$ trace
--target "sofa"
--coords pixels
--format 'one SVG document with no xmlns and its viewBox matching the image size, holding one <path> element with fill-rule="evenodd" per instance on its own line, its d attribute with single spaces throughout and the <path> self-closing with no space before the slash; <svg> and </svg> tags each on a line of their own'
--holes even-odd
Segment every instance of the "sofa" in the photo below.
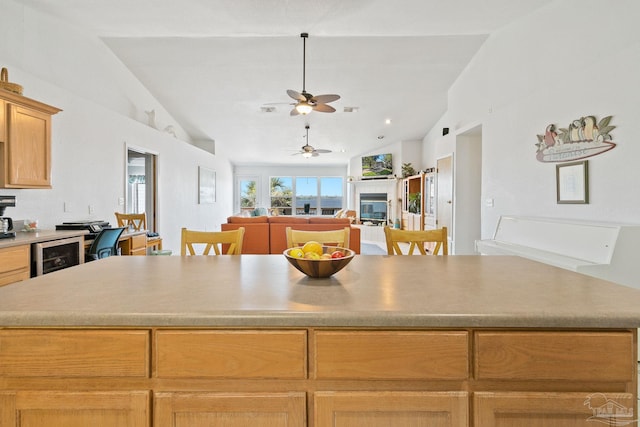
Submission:
<svg viewBox="0 0 640 427">
<path fill-rule="evenodd" d="M 227 222 L 221 225 L 222 231 L 233 230 L 243 226 L 245 230 L 242 254 L 280 254 L 287 248 L 286 239 L 286 228 L 291 227 L 298 230 L 317 231 L 323 231 L 340 229 L 349 226 L 351 231 L 349 248 L 359 254 L 361 245 L 360 228 L 351 227 L 351 220 L 347 218 L 284 216 L 258 216 L 252 217 L 232 216 L 227 218 Z"/>
</svg>

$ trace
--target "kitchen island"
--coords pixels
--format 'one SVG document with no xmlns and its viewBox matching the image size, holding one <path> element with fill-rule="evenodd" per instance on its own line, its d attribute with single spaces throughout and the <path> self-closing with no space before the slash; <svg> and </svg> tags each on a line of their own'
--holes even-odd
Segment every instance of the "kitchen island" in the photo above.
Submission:
<svg viewBox="0 0 640 427">
<path fill-rule="evenodd" d="M 0 288 L 0 409 L 0 425 L 82 426 L 87 425 L 152 426 L 244 425 L 259 426 L 497 426 L 507 420 L 518 425 L 587 426 L 596 421 L 633 421 L 637 384 L 637 329 L 640 325 L 640 291 L 517 257 L 448 256 L 444 257 L 357 256 L 345 269 L 328 279 L 309 279 L 289 265 L 281 255 L 245 255 L 222 257 L 113 257 Z"/>
</svg>

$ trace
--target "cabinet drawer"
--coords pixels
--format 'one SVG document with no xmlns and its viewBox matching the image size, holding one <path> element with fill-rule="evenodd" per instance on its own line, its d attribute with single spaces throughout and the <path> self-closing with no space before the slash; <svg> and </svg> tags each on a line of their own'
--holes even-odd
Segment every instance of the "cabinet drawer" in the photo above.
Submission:
<svg viewBox="0 0 640 427">
<path fill-rule="evenodd" d="M 30 278 L 30 245 L 20 245 L 22 246 L 17 246 L 0 249 L 0 286 L 28 279 Z"/>
<path fill-rule="evenodd" d="M 468 334 L 464 331 L 435 331 L 431 332 L 407 331 L 373 331 L 369 332 L 345 331 L 316 331 L 314 339 L 314 377 L 320 379 L 427 379 L 460 380 L 467 378 L 469 362 L 468 353 Z"/>
<path fill-rule="evenodd" d="M 156 374 L 158 378 L 272 378 L 299 379 L 306 378 L 307 357 L 306 352 L 306 331 L 208 331 L 204 330 L 182 331 L 171 331 L 165 330 L 156 332 L 155 346 Z"/>
<path fill-rule="evenodd" d="M 0 330 L 0 377 L 148 377 L 149 331 L 49 330 Z"/>
<path fill-rule="evenodd" d="M 632 381 L 634 370 L 634 345 L 632 332 L 477 332 L 475 339 L 475 375 L 477 379 L 522 380 L 573 380 L 596 381 Z"/>
<path fill-rule="evenodd" d="M 30 263 L 30 245 L 22 245 L 20 246 L 16 246 L 0 249 L 0 274 L 13 272 L 17 270 L 29 269 Z"/>
</svg>

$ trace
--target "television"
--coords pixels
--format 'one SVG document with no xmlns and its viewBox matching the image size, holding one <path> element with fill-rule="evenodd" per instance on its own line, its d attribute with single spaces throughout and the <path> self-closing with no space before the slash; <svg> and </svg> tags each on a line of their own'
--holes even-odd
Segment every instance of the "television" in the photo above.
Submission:
<svg viewBox="0 0 640 427">
<path fill-rule="evenodd" d="M 362 156 L 362 177 L 365 178 L 386 177 L 394 174 L 393 173 L 392 154 L 377 154 L 379 155 Z"/>
</svg>

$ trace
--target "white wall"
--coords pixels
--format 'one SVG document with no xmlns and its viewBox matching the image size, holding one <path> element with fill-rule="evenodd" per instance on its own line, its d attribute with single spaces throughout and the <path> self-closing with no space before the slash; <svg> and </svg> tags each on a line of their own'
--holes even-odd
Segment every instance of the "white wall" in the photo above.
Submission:
<svg viewBox="0 0 640 427">
<path fill-rule="evenodd" d="M 125 143 L 158 153 L 158 229 L 164 240 L 164 247 L 179 253 L 180 230 L 182 226 L 206 230 L 220 229 L 220 225 L 232 211 L 232 170 L 228 160 L 211 154 L 185 142 L 186 134 L 136 79 L 99 40 L 10 0 L 0 0 L 0 57 L 9 71 L 9 80 L 24 86 L 24 95 L 62 109 L 53 119 L 52 134 L 52 190 L 0 190 L 1 195 L 16 195 L 16 208 L 7 208 L 6 215 L 15 219 L 38 218 L 40 228 L 51 229 L 60 222 L 90 219 L 106 220 L 115 223 L 114 212 L 124 210 L 117 202 L 125 193 Z M 216 170 L 217 197 L 215 205 L 198 205 L 198 165 Z M 148 126 L 145 111 L 154 110 L 160 127 L 173 124 L 180 140 Z M 64 212 L 64 202 L 73 207 L 71 212 Z M 88 205 L 94 206 L 94 214 L 89 214 Z"/>
<path fill-rule="evenodd" d="M 637 29 L 637 19 L 640 14 L 640 3 L 635 0 L 557 0 L 528 17 L 506 27 L 491 36 L 451 88 L 449 94 L 449 108 L 440 121 L 423 140 L 423 163 L 432 165 L 436 157 L 456 151 L 456 134 L 477 125 L 482 125 L 482 187 L 480 200 L 494 199 L 494 207 L 482 206 L 482 238 L 491 238 L 500 214 L 515 214 L 621 222 L 640 223 L 640 169 L 637 165 L 640 154 L 637 120 L 640 115 L 640 85 L 636 84 L 640 71 L 640 33 Z M 590 203 L 586 205 L 560 205 L 556 203 L 555 164 L 538 162 L 535 157 L 537 138 L 550 123 L 565 127 L 573 120 L 586 115 L 595 115 L 598 119 L 613 114 L 612 125 L 617 127 L 610 133 L 618 146 L 607 153 L 589 158 Z M 443 138 L 441 130 L 444 126 L 452 127 L 451 133 Z"/>
</svg>

